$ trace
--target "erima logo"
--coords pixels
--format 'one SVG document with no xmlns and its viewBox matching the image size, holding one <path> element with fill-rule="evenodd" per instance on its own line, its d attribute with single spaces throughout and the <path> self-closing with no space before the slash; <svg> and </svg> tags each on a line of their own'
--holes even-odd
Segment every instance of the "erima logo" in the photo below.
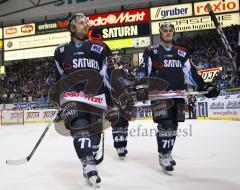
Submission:
<svg viewBox="0 0 240 190">
<path fill-rule="evenodd" d="M 80 59 L 73 59 L 73 68 L 91 68 L 95 69 L 100 70 L 100 68 L 98 62 L 96 60 L 83 58 L 78 58 Z"/>
<path fill-rule="evenodd" d="M 84 52 L 74 52 L 73 55 L 84 55 Z"/>
<path fill-rule="evenodd" d="M 178 55 L 182 56 L 180 57 L 185 57 L 186 53 L 186 52 L 179 50 L 178 51 Z"/>
<path fill-rule="evenodd" d="M 93 44 L 91 48 L 91 51 L 93 51 L 99 54 L 102 52 L 103 48 L 102 46 L 97 45 Z"/>
<path fill-rule="evenodd" d="M 43 30 L 56 29 L 57 28 L 57 24 L 55 23 L 45 23 L 41 25 L 38 25 L 38 30 Z"/>
<path fill-rule="evenodd" d="M 181 61 L 179 60 L 164 60 L 164 67 L 177 67 L 178 68 L 182 67 Z"/>
</svg>

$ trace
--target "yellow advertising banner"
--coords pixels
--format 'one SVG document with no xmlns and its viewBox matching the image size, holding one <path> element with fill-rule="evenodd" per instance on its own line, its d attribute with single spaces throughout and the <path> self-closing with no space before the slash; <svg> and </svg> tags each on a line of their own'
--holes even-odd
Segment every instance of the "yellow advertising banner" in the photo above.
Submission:
<svg viewBox="0 0 240 190">
<path fill-rule="evenodd" d="M 137 38 L 128 38 L 124 39 L 108 40 L 104 41 L 110 48 L 111 49 L 115 50 L 116 49 L 129 48 L 133 47 L 135 48 L 148 47 L 146 46 L 150 45 L 150 37 L 141 37 Z"/>
</svg>

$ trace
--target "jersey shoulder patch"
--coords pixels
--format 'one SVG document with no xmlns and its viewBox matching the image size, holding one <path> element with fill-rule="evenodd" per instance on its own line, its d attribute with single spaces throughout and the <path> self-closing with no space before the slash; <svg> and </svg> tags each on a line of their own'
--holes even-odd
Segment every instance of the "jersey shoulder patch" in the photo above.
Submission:
<svg viewBox="0 0 240 190">
<path fill-rule="evenodd" d="M 153 52 L 155 54 L 159 53 L 158 52 L 158 47 L 160 46 L 156 45 L 149 45 L 147 48 L 147 49 L 149 52 Z"/>
<path fill-rule="evenodd" d="M 103 42 L 99 40 L 93 39 L 88 40 L 90 41 L 91 49 L 91 51 L 95 52 L 99 54 L 101 54 L 104 49 L 106 48 L 106 44 Z"/>
<path fill-rule="evenodd" d="M 187 49 L 183 47 L 175 45 L 173 47 L 177 50 L 177 54 L 182 57 L 186 57 L 187 51 Z"/>
<path fill-rule="evenodd" d="M 149 50 L 156 49 L 160 46 L 158 45 L 149 45 L 148 48 Z"/>
<path fill-rule="evenodd" d="M 61 44 L 55 49 L 59 50 L 60 53 L 63 53 L 64 52 L 67 45 L 69 45 L 69 42 L 68 42 Z"/>
<path fill-rule="evenodd" d="M 186 52 L 187 52 L 187 49 L 181 46 L 175 45 L 173 45 L 173 48 Z"/>
<path fill-rule="evenodd" d="M 185 57 L 186 56 L 186 52 L 182 51 L 183 50 L 178 50 L 178 55 L 182 57 Z"/>
<path fill-rule="evenodd" d="M 89 40 L 92 44 L 96 44 L 103 47 L 104 49 L 106 46 L 106 45 L 103 41 L 96 39 L 91 39 L 93 38 L 89 39 Z"/>
<path fill-rule="evenodd" d="M 92 44 L 91 49 L 91 51 L 95 52 L 99 54 L 101 54 L 102 50 L 103 52 L 103 47 L 99 45 L 95 44 Z"/>
</svg>

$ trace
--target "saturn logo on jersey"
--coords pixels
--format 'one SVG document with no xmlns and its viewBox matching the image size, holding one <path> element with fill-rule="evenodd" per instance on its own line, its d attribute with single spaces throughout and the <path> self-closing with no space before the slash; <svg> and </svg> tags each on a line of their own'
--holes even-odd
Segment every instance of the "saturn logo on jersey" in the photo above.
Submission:
<svg viewBox="0 0 240 190">
<path fill-rule="evenodd" d="M 182 64 L 180 60 L 164 60 L 164 67 L 175 67 L 179 68 L 182 67 Z"/>
<path fill-rule="evenodd" d="M 83 58 L 79 58 L 77 59 L 73 59 L 73 68 L 91 68 L 95 69 L 100 70 L 100 68 L 98 62 L 96 60 Z"/>
</svg>

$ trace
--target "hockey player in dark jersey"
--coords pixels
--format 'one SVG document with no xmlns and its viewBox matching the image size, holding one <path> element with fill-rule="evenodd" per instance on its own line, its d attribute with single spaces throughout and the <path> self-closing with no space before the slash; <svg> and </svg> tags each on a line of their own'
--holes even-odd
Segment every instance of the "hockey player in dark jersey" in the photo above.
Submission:
<svg viewBox="0 0 240 190">
<path fill-rule="evenodd" d="M 56 78 L 61 81 L 68 79 L 80 71 L 82 73 L 78 75 L 79 79 L 85 76 L 86 78 L 82 79 L 76 83 L 70 85 L 66 92 L 62 94 L 63 99 L 72 98 L 76 101 L 81 101 L 81 105 L 83 109 L 75 111 L 70 111 L 65 113 L 64 120 L 65 127 L 70 130 L 70 132 L 73 137 L 73 143 L 77 154 L 83 165 L 83 175 L 90 183 L 95 184 L 101 181 L 96 168 L 96 162 L 95 157 L 98 150 L 101 137 L 101 131 L 95 134 L 87 134 L 79 133 L 78 129 L 90 127 L 101 119 L 101 114 L 95 114 L 95 111 L 105 106 L 106 102 L 104 96 L 102 96 L 104 89 L 102 82 L 109 88 L 114 88 L 121 85 L 111 86 L 109 79 L 111 76 L 112 68 L 107 66 L 107 57 L 111 54 L 109 49 L 106 44 L 100 41 L 97 41 L 87 38 L 88 30 L 88 19 L 81 13 L 75 14 L 70 17 L 68 27 L 71 34 L 71 41 L 58 47 L 55 52 Z M 86 92 L 86 85 L 90 84 L 99 84 L 88 91 L 95 91 L 93 88 L 100 89 L 94 94 L 100 97 L 91 96 L 89 98 L 82 94 Z M 124 99 L 120 104 L 124 107 L 127 102 Z M 89 111 L 89 107 L 91 107 L 92 111 Z M 66 84 L 62 85 L 66 87 Z"/>
<path fill-rule="evenodd" d="M 219 92 L 217 88 L 206 83 L 203 80 L 198 74 L 195 68 L 190 61 L 188 53 L 186 49 L 182 47 L 174 45 L 172 43 L 175 31 L 174 27 L 171 23 L 167 22 L 160 26 L 160 44 L 147 47 L 143 55 L 138 76 L 142 76 L 155 77 L 168 83 L 165 92 L 174 91 L 183 91 L 185 88 L 185 83 L 197 86 L 199 91 L 208 91 L 207 97 L 214 97 L 218 96 Z M 153 114 L 153 121 L 158 124 L 158 130 L 156 135 L 159 155 L 159 162 L 165 172 L 171 175 L 172 172 L 176 163 L 172 157 L 172 153 L 177 133 L 178 122 L 182 122 L 185 120 L 184 111 L 185 100 L 182 98 L 175 98 L 171 99 L 166 99 L 151 101 L 151 105 Z M 140 89 L 141 96 L 148 97 L 142 93 L 149 91 Z"/>
<path fill-rule="evenodd" d="M 108 109 L 106 114 L 107 119 L 110 120 L 112 128 L 112 135 L 114 143 L 113 143 L 117 153 L 120 159 L 123 160 L 128 152 L 127 149 L 128 128 L 129 124 L 128 120 L 123 116 L 122 116 L 118 107 L 114 102 L 114 101 L 109 93 L 108 100 Z M 119 69 L 120 66 L 123 73 L 124 78 L 129 80 L 125 80 L 126 84 L 125 87 L 127 88 L 131 85 L 131 81 L 130 80 L 131 74 L 129 74 L 129 66 L 131 65 L 131 61 L 129 56 L 125 55 L 121 55 L 119 51 L 113 51 L 112 54 L 112 59 L 114 59 L 115 66 Z"/>
</svg>

